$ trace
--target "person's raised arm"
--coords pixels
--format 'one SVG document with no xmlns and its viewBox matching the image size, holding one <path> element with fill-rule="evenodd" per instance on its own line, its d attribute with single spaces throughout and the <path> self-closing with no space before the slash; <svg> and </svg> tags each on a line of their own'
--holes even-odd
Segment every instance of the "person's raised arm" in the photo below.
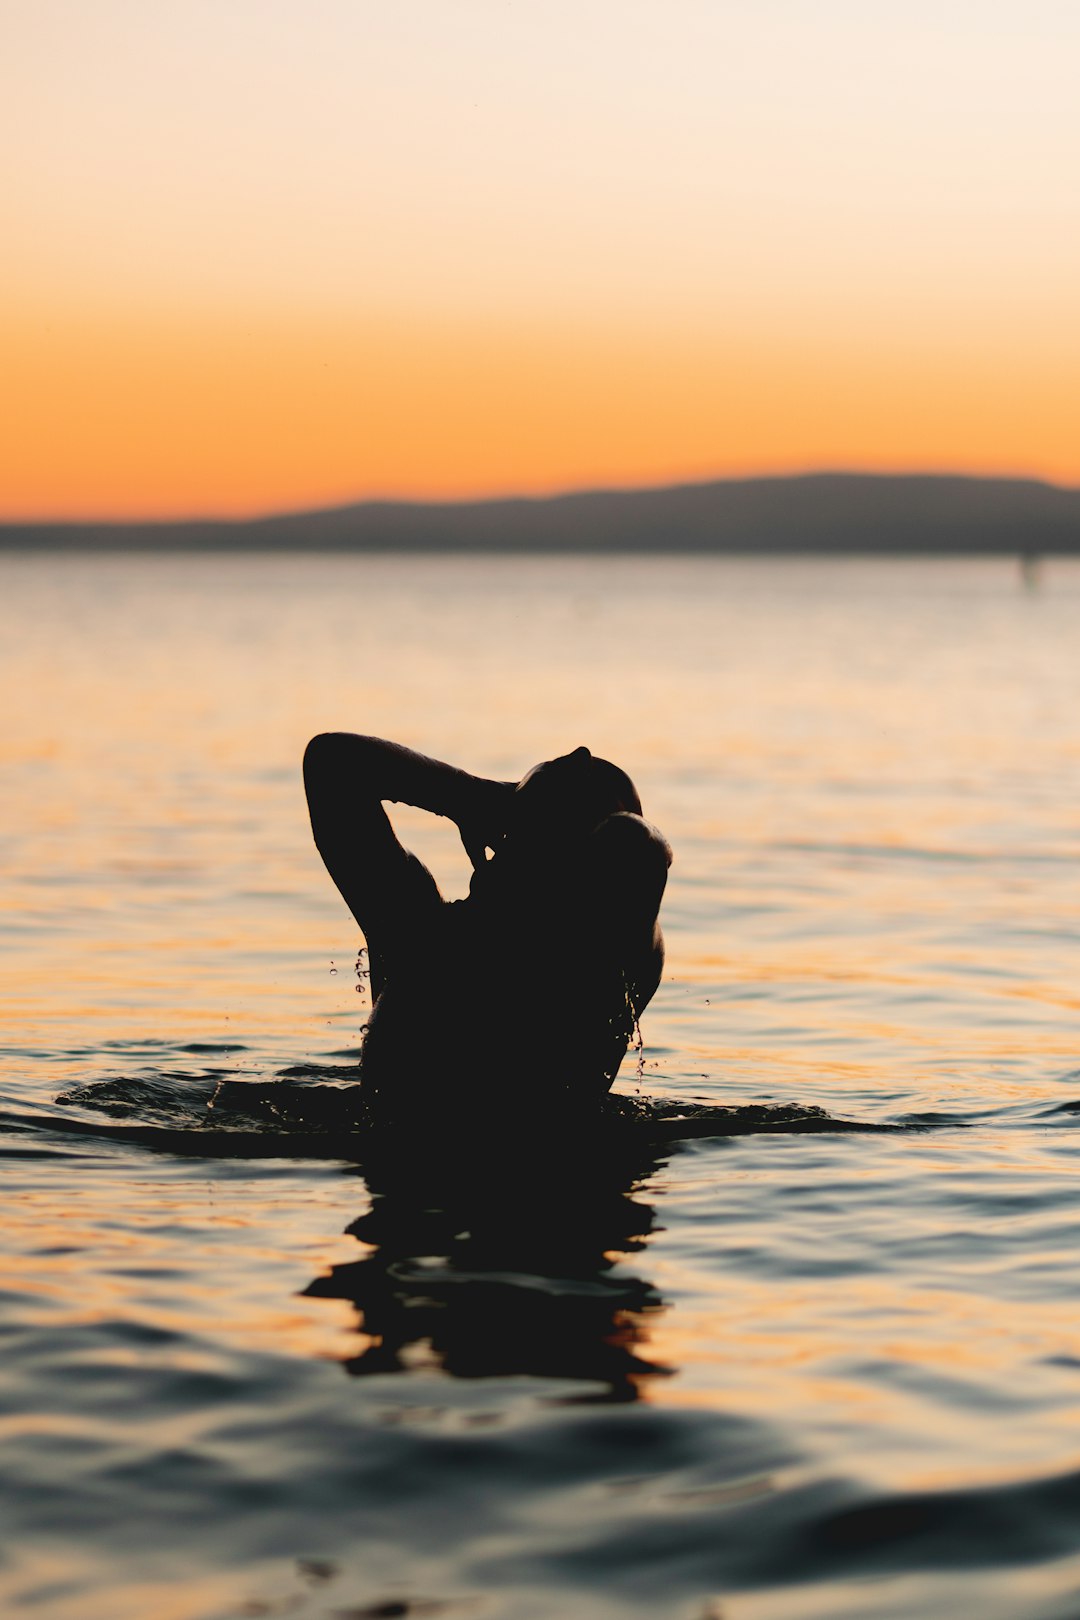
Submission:
<svg viewBox="0 0 1080 1620">
<path fill-rule="evenodd" d="M 378 738 L 342 732 L 330 732 L 317 735 L 309 744 L 304 757 L 304 778 L 316 844 L 337 882 L 338 877 L 330 858 L 348 855 L 358 836 L 372 835 L 371 812 L 385 802 L 406 803 L 455 822 L 474 868 L 483 861 L 485 847 L 493 847 L 505 829 L 506 812 L 516 784 L 479 777 L 395 743 Z M 354 850 L 355 857 L 363 858 L 363 850 Z"/>
</svg>

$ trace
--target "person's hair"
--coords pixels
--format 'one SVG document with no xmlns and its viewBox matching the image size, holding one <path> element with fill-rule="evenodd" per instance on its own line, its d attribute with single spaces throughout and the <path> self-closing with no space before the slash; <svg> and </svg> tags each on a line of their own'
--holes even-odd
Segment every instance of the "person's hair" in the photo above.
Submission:
<svg viewBox="0 0 1080 1620">
<path fill-rule="evenodd" d="M 642 804 L 634 783 L 625 771 L 606 759 L 591 757 L 590 790 L 598 804 L 606 802 L 609 807 L 602 813 L 611 814 L 621 810 L 641 815 Z"/>
<path fill-rule="evenodd" d="M 641 814 L 641 802 L 634 783 L 625 772 L 608 760 L 595 757 L 584 747 L 539 765 L 524 777 L 518 787 L 516 832 L 529 838 L 539 835 L 586 834 L 607 817 L 619 811 Z"/>
</svg>

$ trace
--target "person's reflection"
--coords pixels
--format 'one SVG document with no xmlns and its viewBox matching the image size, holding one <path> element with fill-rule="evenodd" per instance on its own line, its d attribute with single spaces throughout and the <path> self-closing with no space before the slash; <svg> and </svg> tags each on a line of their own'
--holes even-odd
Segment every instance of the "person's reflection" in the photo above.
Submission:
<svg viewBox="0 0 1080 1620">
<path fill-rule="evenodd" d="M 649 1319 L 664 1307 L 650 1282 L 614 1269 L 618 1258 L 643 1250 L 654 1223 L 654 1210 L 635 1193 L 662 1161 L 641 1146 L 600 1151 L 538 1155 L 533 1144 L 515 1152 L 448 1151 L 441 1167 L 433 1154 L 400 1153 L 364 1167 L 373 1207 L 347 1229 L 370 1248 L 359 1260 L 336 1266 L 304 1291 L 309 1296 L 347 1299 L 356 1307 L 367 1344 L 343 1365 L 353 1375 L 388 1374 L 427 1363 L 458 1377 L 526 1375 L 599 1383 L 603 1400 L 635 1401 L 649 1379 L 671 1371 L 647 1358 Z"/>
</svg>

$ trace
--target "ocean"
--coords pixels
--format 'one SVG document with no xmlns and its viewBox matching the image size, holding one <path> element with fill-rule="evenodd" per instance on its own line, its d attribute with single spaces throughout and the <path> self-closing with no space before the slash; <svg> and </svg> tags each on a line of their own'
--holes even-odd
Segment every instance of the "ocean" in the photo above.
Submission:
<svg viewBox="0 0 1080 1620">
<path fill-rule="evenodd" d="M 0 1267 L 0 1608 L 44 1620 L 200 1620 L 474 1615 L 495 1620 L 838 1620 L 838 1616 L 1074 1620 L 1080 1603 L 1080 561 L 1050 561 L 1023 576 L 1014 560 L 94 555 L 0 556 L 4 776 L 0 1140 L 5 1192 Z M 358 934 L 311 846 L 298 770 L 306 738 L 326 728 L 373 732 L 501 779 L 583 743 L 627 768 L 676 853 L 663 914 L 668 966 L 616 1090 L 666 1107 L 722 1105 L 732 1135 L 529 1151 L 536 1101 L 506 1077 L 506 1120 L 483 1152 L 461 1157 L 416 1126 L 416 1154 L 381 1162 L 344 1117 L 366 1003 Z M 455 896 L 469 872 L 452 826 L 405 811 L 394 822 Z M 560 987 L 556 962 L 536 993 L 538 1026 Z"/>
</svg>

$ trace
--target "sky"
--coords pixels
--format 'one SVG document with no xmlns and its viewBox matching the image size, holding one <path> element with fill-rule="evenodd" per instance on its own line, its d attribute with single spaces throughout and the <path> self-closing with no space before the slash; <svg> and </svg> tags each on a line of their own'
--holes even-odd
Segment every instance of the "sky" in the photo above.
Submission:
<svg viewBox="0 0 1080 1620">
<path fill-rule="evenodd" d="M 1080 7 L 1075 0 L 544 0 L 0 0 L 0 519 L 248 514 L 373 497 L 450 498 L 818 469 L 947 470 L 1080 481 Z"/>
</svg>

